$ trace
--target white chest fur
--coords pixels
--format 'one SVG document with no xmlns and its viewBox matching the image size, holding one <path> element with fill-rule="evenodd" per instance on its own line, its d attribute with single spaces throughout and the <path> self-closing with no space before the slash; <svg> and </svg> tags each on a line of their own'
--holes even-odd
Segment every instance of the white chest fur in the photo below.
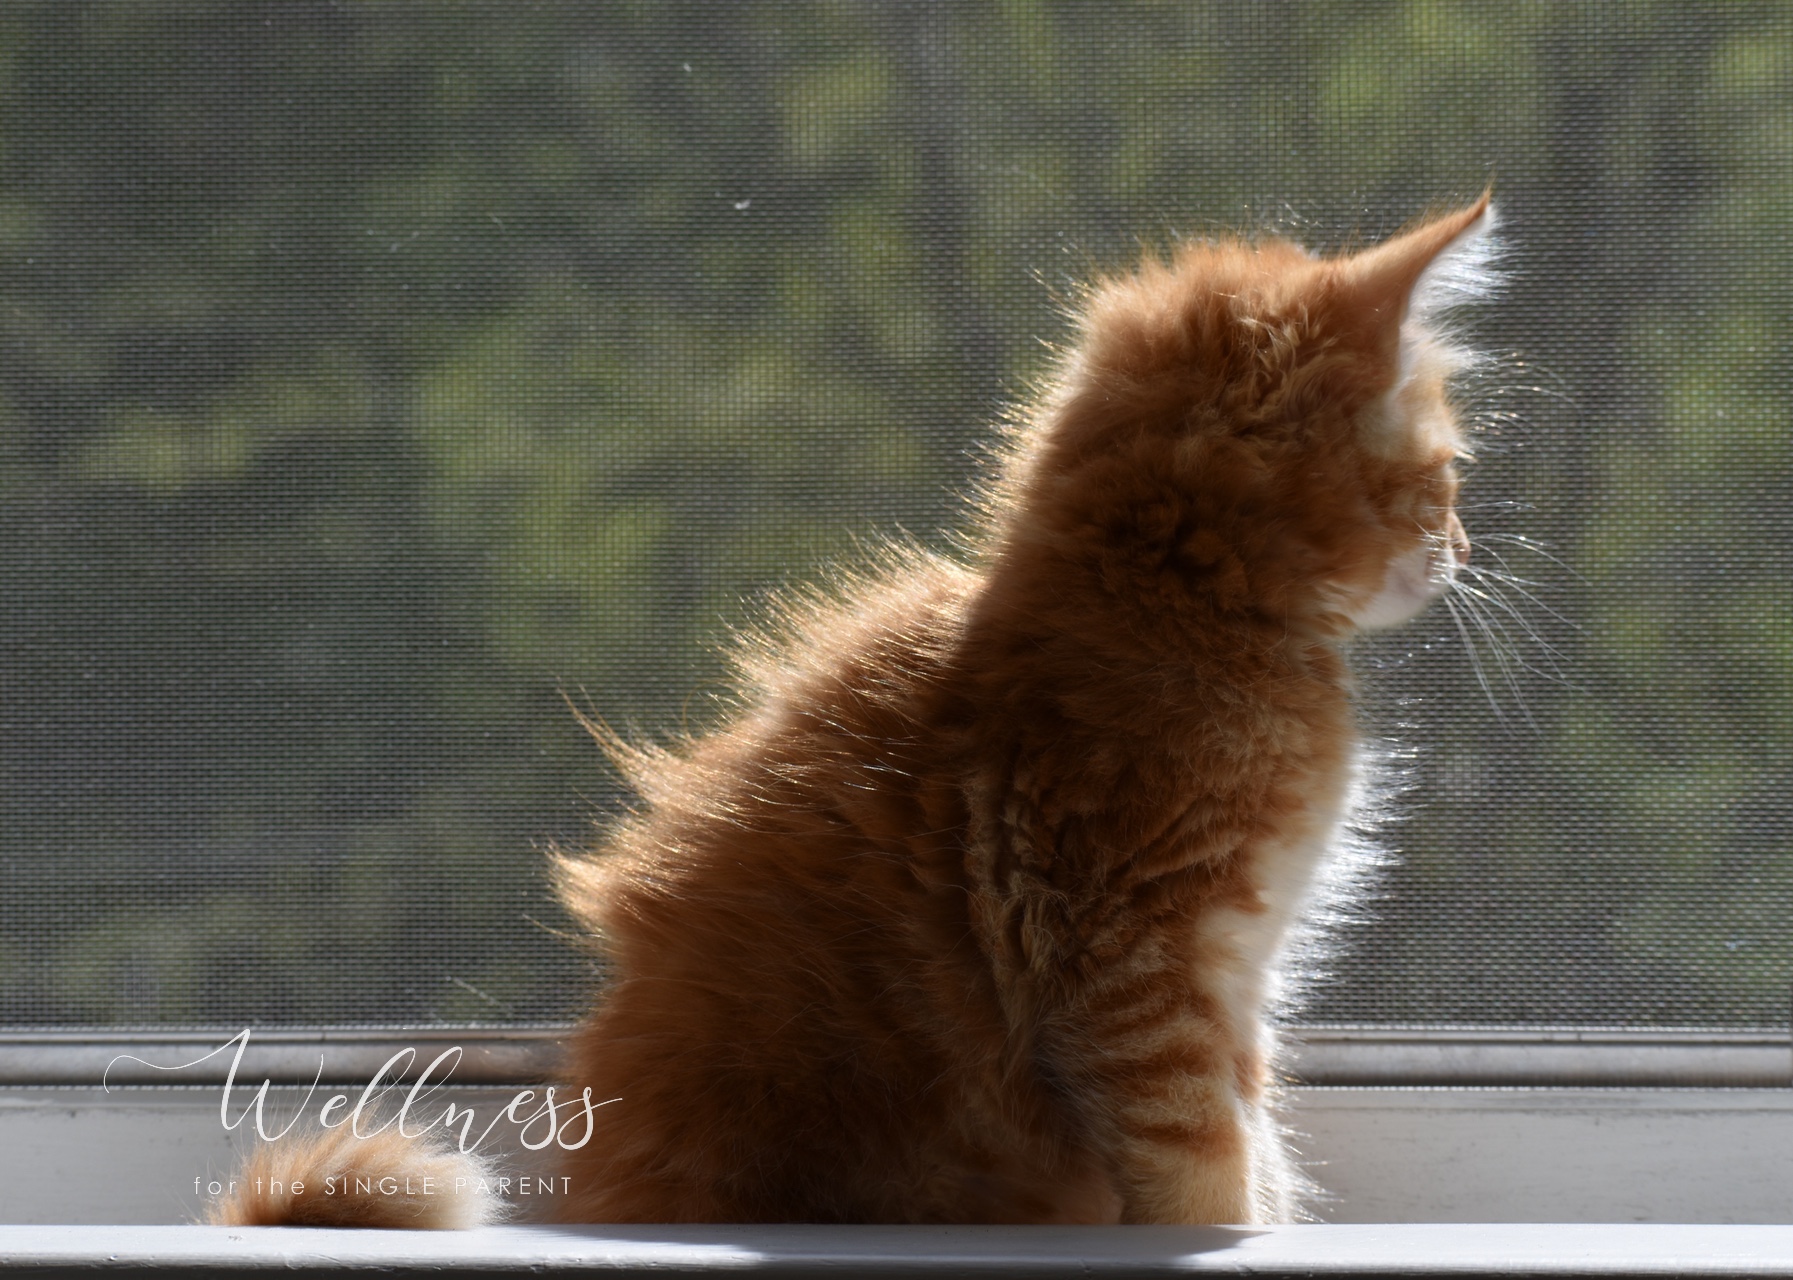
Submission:
<svg viewBox="0 0 1793 1280">
<path fill-rule="evenodd" d="M 1196 974 L 1198 984 L 1217 1000 L 1233 1034 L 1248 1042 L 1260 1034 L 1265 1015 L 1281 1001 L 1288 947 L 1300 939 L 1299 923 L 1353 876 L 1352 855 L 1343 836 L 1347 821 L 1361 798 L 1360 772 L 1355 751 L 1337 777 L 1313 779 L 1308 804 L 1280 834 L 1246 851 L 1256 908 L 1216 907 L 1197 921 L 1203 972 Z"/>
</svg>

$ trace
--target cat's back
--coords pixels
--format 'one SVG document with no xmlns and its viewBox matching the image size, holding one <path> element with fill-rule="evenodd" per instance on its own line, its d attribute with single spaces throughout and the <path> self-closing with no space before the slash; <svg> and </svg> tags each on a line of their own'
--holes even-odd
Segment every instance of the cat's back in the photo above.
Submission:
<svg viewBox="0 0 1793 1280">
<path fill-rule="evenodd" d="M 784 903 L 808 890 L 824 897 L 855 870 L 934 861 L 925 855 L 950 850 L 955 800 L 936 778 L 944 759 L 960 748 L 965 724 L 959 645 L 968 603 L 979 585 L 976 573 L 941 557 L 913 553 L 826 595 L 785 603 L 772 627 L 740 642 L 738 710 L 714 730 L 671 749 L 617 747 L 615 757 L 640 802 L 592 855 L 565 863 L 562 896 L 578 918 L 605 930 L 605 951 L 620 968 L 637 959 L 620 933 L 666 908 L 681 933 L 703 928 L 692 912 L 709 899 L 723 912 L 714 927 L 750 917 L 769 894 Z"/>
<path fill-rule="evenodd" d="M 641 757 L 629 769 L 646 803 L 596 856 L 569 865 L 562 892 L 612 964 L 605 992 L 575 1044 L 573 1083 L 617 1100 L 604 1108 L 570 1208 L 580 1220 L 751 1219 L 880 1220 L 1104 1217 L 1113 1198 L 1075 1170 L 1042 1127 L 1046 1104 L 1015 1085 L 1016 1063 L 969 915 L 963 860 L 968 820 L 962 786 L 969 716 L 960 640 L 978 575 L 945 559 L 916 556 L 821 603 L 801 607 L 750 662 L 746 710 L 684 751 Z"/>
</svg>

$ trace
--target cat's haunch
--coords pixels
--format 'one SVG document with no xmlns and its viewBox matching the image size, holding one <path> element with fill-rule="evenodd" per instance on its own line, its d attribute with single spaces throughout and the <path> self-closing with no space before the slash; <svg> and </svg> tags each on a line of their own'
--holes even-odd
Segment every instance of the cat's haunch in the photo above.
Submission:
<svg viewBox="0 0 1793 1280">
<path fill-rule="evenodd" d="M 580 1222 L 1269 1222 L 1298 1216 L 1300 1181 L 1274 1118 L 1272 1009 L 1287 935 L 1310 903 L 1360 786 L 1359 745 L 1342 642 L 1359 630 L 1402 622 L 1448 588 L 1469 551 L 1454 509 L 1462 436 L 1446 388 L 1465 356 L 1438 323 L 1445 307 L 1485 290 L 1492 214 L 1486 197 L 1362 252 L 1323 259 L 1281 239 L 1192 243 L 1088 288 L 1051 387 L 1014 428 L 970 552 L 958 559 L 907 551 L 820 601 L 791 608 L 776 636 L 749 647 L 739 712 L 710 734 L 667 748 L 606 744 L 641 800 L 592 853 L 558 860 L 559 892 L 613 975 L 571 1044 L 568 1083 L 604 1100 L 591 1141 L 565 1161 L 560 1216 Z"/>
</svg>

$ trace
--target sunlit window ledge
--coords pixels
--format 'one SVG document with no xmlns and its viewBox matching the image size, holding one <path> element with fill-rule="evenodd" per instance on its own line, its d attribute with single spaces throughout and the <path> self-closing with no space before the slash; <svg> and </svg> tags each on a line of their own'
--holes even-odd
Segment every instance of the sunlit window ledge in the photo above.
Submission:
<svg viewBox="0 0 1793 1280">
<path fill-rule="evenodd" d="M 1349 1086 L 1786 1087 L 1793 1085 L 1793 1048 L 1785 1032 L 1633 1031 L 1582 1029 L 1399 1028 L 1395 1027 L 1304 1027 L 1290 1034 L 1286 1064 L 1292 1076 L 1305 1084 Z M 310 1082 L 321 1070 L 323 1083 L 364 1082 L 406 1048 L 416 1050 L 409 1066 L 418 1069 L 452 1046 L 462 1050 L 452 1067 L 455 1082 L 466 1085 L 526 1083 L 554 1077 L 566 1026 L 524 1027 L 326 1028 L 253 1032 L 238 1067 L 239 1081 Z M 104 1031 L 14 1031 L 0 1034 L 0 1087 L 187 1084 L 208 1085 L 223 1082 L 236 1055 L 229 1051 L 195 1062 L 230 1038 L 230 1031 Z M 192 1063 L 176 1073 L 165 1068 Z"/>
<path fill-rule="evenodd" d="M 90 1274 L 97 1269 L 203 1273 L 211 1278 L 272 1272 L 503 1275 L 569 1271 L 620 1277 L 751 1273 L 766 1277 L 951 1275 L 992 1277 L 1230 1275 L 1281 1276 L 1793 1276 L 1793 1226 L 1396 1224 L 1244 1228 L 708 1227 L 501 1228 L 439 1233 L 256 1228 L 0 1226 L 0 1266 L 42 1275 Z"/>
<path fill-rule="evenodd" d="M 1787 1174 L 1793 1145 L 1793 1087 L 1297 1086 L 1287 1094 L 1284 1113 L 1299 1160 L 1322 1190 L 1311 1207 L 1327 1223 L 1460 1222 L 1793 1223 Z M 258 1088 L 252 1077 L 228 1093 L 217 1084 L 16 1086 L 0 1089 L 0 1221 L 21 1224 L 171 1224 L 196 1221 L 212 1191 L 197 1179 L 221 1180 L 255 1140 Z M 269 1090 L 269 1128 L 318 1110 L 329 1093 L 361 1097 L 369 1081 L 345 1081 L 319 1093 L 310 1087 L 308 1083 Z M 537 1084 L 450 1085 L 439 1098 L 491 1118 Z M 516 1133 L 502 1127 L 482 1151 L 508 1169 L 551 1171 L 557 1153 L 525 1151 Z"/>
</svg>

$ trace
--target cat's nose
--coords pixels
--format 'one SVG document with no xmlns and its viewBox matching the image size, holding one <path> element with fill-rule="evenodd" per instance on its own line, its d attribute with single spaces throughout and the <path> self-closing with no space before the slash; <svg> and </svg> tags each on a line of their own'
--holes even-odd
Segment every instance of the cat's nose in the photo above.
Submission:
<svg viewBox="0 0 1793 1280">
<path fill-rule="evenodd" d="M 1470 562 L 1471 548 L 1466 531 L 1456 513 L 1452 512 L 1448 515 L 1446 532 L 1455 558 L 1459 566 L 1465 566 Z"/>
</svg>

